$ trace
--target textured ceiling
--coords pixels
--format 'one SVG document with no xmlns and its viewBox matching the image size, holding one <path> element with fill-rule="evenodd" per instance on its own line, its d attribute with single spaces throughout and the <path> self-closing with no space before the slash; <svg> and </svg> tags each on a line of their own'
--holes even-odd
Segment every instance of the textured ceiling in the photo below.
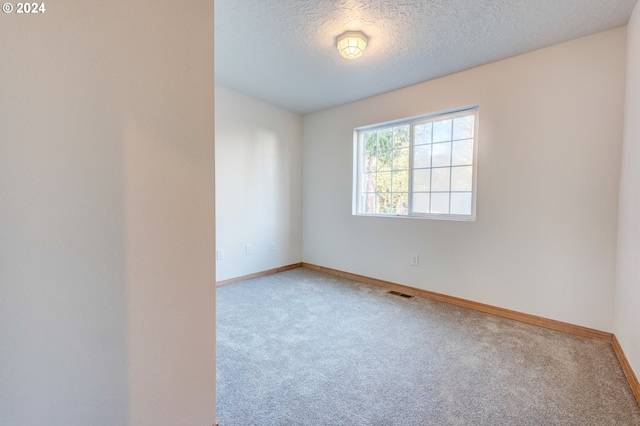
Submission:
<svg viewBox="0 0 640 426">
<path fill-rule="evenodd" d="M 215 0 L 215 55 L 217 83 L 298 113 L 304 114 L 371 96 L 587 35 L 625 25 L 637 0 L 303 0 Z M 339 55 L 335 46 L 335 37 L 347 30 L 361 30 L 370 37 L 369 44 L 363 56 L 356 60 L 346 60 Z"/>
</svg>

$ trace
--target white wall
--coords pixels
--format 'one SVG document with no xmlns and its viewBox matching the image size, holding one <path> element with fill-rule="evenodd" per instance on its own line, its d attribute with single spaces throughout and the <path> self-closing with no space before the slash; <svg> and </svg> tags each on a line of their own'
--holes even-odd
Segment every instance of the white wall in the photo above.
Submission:
<svg viewBox="0 0 640 426">
<path fill-rule="evenodd" d="M 624 135 L 620 192 L 618 239 L 618 269 L 615 305 L 615 333 L 636 375 L 640 375 L 640 300 L 640 221 L 640 153 L 640 6 L 637 5 L 628 26 L 627 51 L 627 64 Z"/>
<path fill-rule="evenodd" d="M 106 425 L 212 425 L 215 417 L 214 167 L 213 2 L 86 2 L 60 1 L 47 3 L 44 15 L 3 14 L 0 29 L 0 318 L 0 423 L 4 426 L 44 425 L 63 426 Z"/>
<path fill-rule="evenodd" d="M 624 28 L 591 36 L 310 115 L 304 117 L 303 261 L 606 331 L 612 331 L 618 195 L 623 114 L 626 32 Z M 353 131 L 355 127 L 476 103 L 480 104 L 477 219 L 476 223 L 429 220 L 361 217 L 351 216 Z M 420 267 L 409 267 L 410 253 L 420 253 Z"/>
<path fill-rule="evenodd" d="M 217 261 L 217 281 L 223 280 L 300 262 L 302 250 L 302 118 L 298 115 L 220 86 L 216 86 L 216 199 L 217 249 L 223 250 L 224 259 Z M 252 255 L 245 255 L 246 244 L 252 244 Z M 275 242 L 275 250 L 271 250 L 271 242 Z"/>
</svg>

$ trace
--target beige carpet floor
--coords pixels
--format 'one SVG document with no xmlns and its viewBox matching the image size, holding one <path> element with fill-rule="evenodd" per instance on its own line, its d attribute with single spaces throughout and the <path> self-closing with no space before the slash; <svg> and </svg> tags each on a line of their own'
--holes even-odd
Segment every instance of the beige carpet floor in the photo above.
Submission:
<svg viewBox="0 0 640 426">
<path fill-rule="evenodd" d="M 611 347 L 607 342 L 578 337 L 420 298 L 406 299 L 388 294 L 383 289 L 301 268 L 220 288 L 217 293 L 217 415 L 220 426 L 333 425 L 419 426 L 438 425 L 616 425 L 640 425 L 640 411 Z"/>
</svg>

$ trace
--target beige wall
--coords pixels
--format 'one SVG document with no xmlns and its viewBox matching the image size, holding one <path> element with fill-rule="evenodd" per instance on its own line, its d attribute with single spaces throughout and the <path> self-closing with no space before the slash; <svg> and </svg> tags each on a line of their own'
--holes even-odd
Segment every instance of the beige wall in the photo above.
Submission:
<svg viewBox="0 0 640 426">
<path fill-rule="evenodd" d="M 606 331 L 612 331 L 618 194 L 623 115 L 626 30 L 622 28 L 580 39 L 310 115 L 304 116 L 303 261 Z M 352 216 L 353 128 L 360 126 L 477 103 L 480 107 L 479 132 L 477 222 L 362 217 Z M 420 267 L 410 267 L 410 253 L 420 254 Z"/>
<path fill-rule="evenodd" d="M 640 221 L 640 153 L 640 6 L 636 6 L 628 27 L 627 50 L 627 68 L 624 135 L 620 189 L 618 240 L 618 269 L 615 305 L 615 333 L 636 375 L 640 377 Z"/>
<path fill-rule="evenodd" d="M 217 260 L 217 280 L 224 280 L 299 262 L 301 261 L 302 241 L 302 116 L 257 100 L 221 86 L 216 86 L 216 164 L 217 184 L 216 193 L 217 249 L 223 250 L 224 260 Z M 246 255 L 245 245 L 252 244 L 252 255 Z M 271 242 L 275 242 L 275 249 L 271 250 Z"/>
<path fill-rule="evenodd" d="M 0 32 L 0 347 L 0 425 L 212 425 L 215 417 L 214 172 L 213 1 L 159 2 L 58 1 L 48 4 L 44 15 L 23 16 L 3 14 Z"/>
</svg>

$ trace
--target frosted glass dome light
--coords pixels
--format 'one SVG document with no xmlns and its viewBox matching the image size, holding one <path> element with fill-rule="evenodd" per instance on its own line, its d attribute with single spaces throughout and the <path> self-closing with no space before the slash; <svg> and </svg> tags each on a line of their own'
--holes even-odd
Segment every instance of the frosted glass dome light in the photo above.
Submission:
<svg viewBox="0 0 640 426">
<path fill-rule="evenodd" d="M 356 59 L 362 55 L 369 39 L 365 34 L 359 31 L 348 31 L 343 33 L 336 38 L 338 51 L 344 58 L 351 59 Z"/>
</svg>

